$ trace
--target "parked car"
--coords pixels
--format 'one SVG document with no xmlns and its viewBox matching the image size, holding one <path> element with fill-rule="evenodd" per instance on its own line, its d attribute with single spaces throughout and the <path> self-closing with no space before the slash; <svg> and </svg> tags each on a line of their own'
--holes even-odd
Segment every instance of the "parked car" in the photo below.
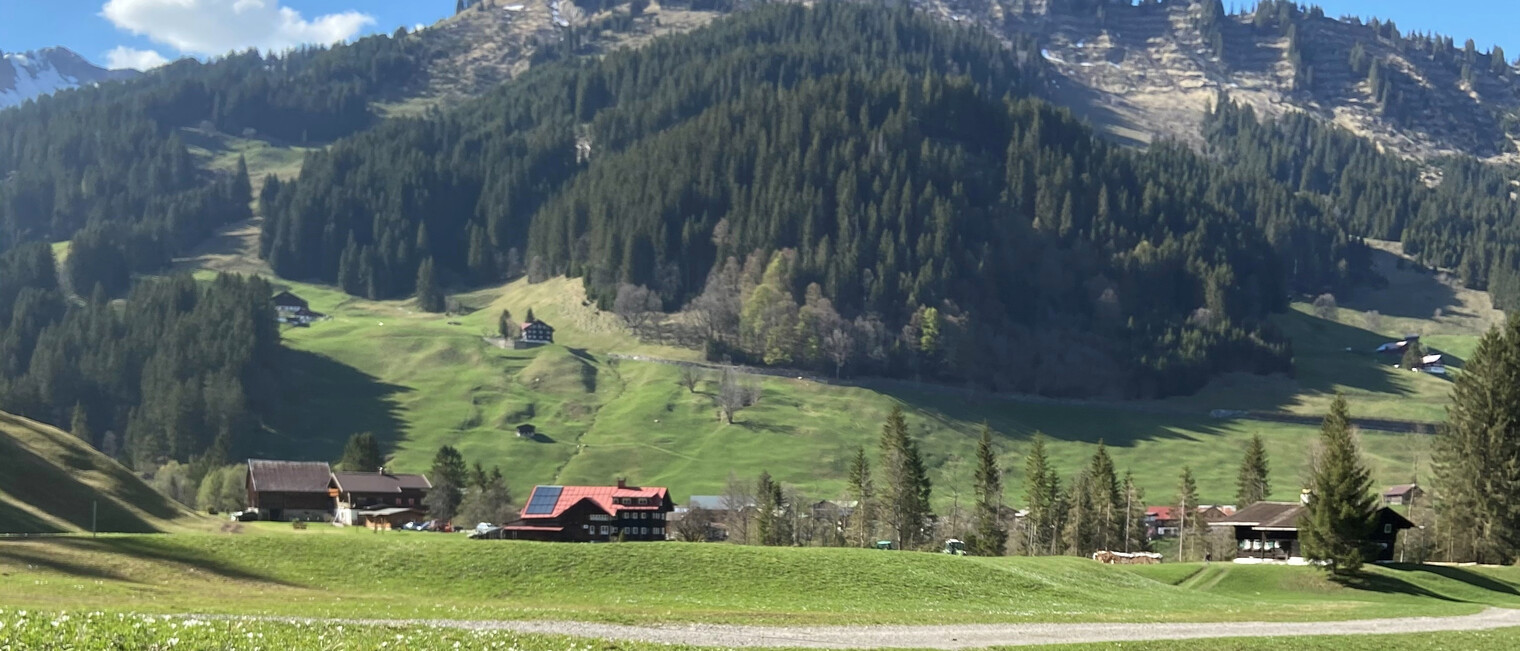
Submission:
<svg viewBox="0 0 1520 651">
<path fill-rule="evenodd" d="M 230 514 L 230 520 L 238 522 L 250 522 L 259 520 L 259 512 L 255 509 L 248 509 L 250 510 L 237 511 Z"/>
</svg>

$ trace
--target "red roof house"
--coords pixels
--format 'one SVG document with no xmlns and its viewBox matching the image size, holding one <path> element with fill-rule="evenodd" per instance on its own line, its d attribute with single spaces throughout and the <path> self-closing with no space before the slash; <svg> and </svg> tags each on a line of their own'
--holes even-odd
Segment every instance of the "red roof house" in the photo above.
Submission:
<svg viewBox="0 0 1520 651">
<path fill-rule="evenodd" d="M 667 515 L 675 508 L 666 488 L 628 486 L 623 479 L 615 486 L 535 486 L 518 520 L 503 526 L 502 536 L 511 539 L 568 542 L 625 541 L 650 541 L 665 540 Z"/>
</svg>

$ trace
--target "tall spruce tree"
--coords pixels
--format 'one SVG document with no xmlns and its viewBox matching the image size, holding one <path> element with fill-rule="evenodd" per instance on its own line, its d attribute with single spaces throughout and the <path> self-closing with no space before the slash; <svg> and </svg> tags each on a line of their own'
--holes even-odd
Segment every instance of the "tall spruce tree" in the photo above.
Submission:
<svg viewBox="0 0 1520 651">
<path fill-rule="evenodd" d="M 1095 548 L 1109 550 L 1121 541 L 1121 527 L 1123 516 L 1123 502 L 1120 486 L 1115 467 L 1104 443 L 1100 440 L 1097 449 L 1092 457 L 1088 471 L 1090 495 L 1089 502 L 1091 509 L 1091 541 Z"/>
<path fill-rule="evenodd" d="M 1084 469 L 1073 480 L 1068 493 L 1063 526 L 1061 530 L 1060 545 L 1066 555 L 1083 556 L 1090 554 L 1093 550 L 1093 533 L 1092 482 L 1088 471 Z"/>
<path fill-rule="evenodd" d="M 446 301 L 437 279 L 433 259 L 430 257 L 423 260 L 418 268 L 416 284 L 416 291 L 419 307 L 424 311 L 436 313 L 446 311 Z"/>
<path fill-rule="evenodd" d="M 1008 534 L 1000 519 L 1000 513 L 1003 503 L 1002 475 L 992 443 L 990 427 L 984 422 L 977 452 L 978 464 L 975 477 L 976 502 L 973 533 L 969 542 L 970 551 L 977 556 L 999 556 L 1004 555 Z"/>
<path fill-rule="evenodd" d="M 1177 514 L 1179 525 L 1178 560 L 1185 561 L 1197 557 L 1196 550 L 1201 536 L 1198 525 L 1198 497 L 1196 481 L 1190 467 L 1184 466 L 1179 477 L 1177 500 Z"/>
<path fill-rule="evenodd" d="M 1025 537 L 1030 555 L 1053 553 L 1054 540 L 1058 537 L 1056 529 L 1059 519 L 1057 512 L 1060 494 L 1060 479 L 1052 467 L 1047 453 L 1043 434 L 1037 432 L 1025 461 L 1024 496 L 1028 513 Z"/>
<path fill-rule="evenodd" d="M 1145 518 L 1147 508 L 1144 501 L 1144 492 L 1134 481 L 1133 473 L 1126 471 L 1122 489 L 1125 501 L 1124 508 L 1125 517 L 1123 526 L 1124 552 L 1130 552 L 1143 550 L 1147 548 L 1148 539 Z"/>
<path fill-rule="evenodd" d="M 882 513 L 899 548 L 905 549 L 919 547 L 928 541 L 926 527 L 932 514 L 930 507 L 931 485 L 917 445 L 910 436 L 904 414 L 900 406 L 894 406 L 883 428 L 881 443 L 883 484 L 881 499 Z"/>
<path fill-rule="evenodd" d="M 430 517 L 446 522 L 452 521 L 457 513 L 463 496 L 463 490 L 468 480 L 467 468 L 462 456 L 455 448 L 446 445 L 441 447 L 436 454 L 428 476 L 432 486 L 424 501 Z"/>
<path fill-rule="evenodd" d="M 1270 493 L 1269 464 L 1263 442 L 1259 434 L 1253 436 L 1247 446 L 1238 475 L 1236 501 L 1238 506 L 1242 508 L 1265 500 Z"/>
<path fill-rule="evenodd" d="M 863 446 L 858 448 L 849 468 L 848 483 L 850 498 L 857 503 L 851 517 L 851 528 L 855 539 L 854 544 L 862 547 L 869 546 L 872 542 L 872 535 L 874 531 L 874 510 L 875 489 L 870 464 Z"/>
<path fill-rule="evenodd" d="M 780 488 L 767 471 L 762 471 L 757 480 L 755 492 L 757 504 L 755 522 L 757 535 L 761 545 L 777 545 L 778 513 L 781 507 Z"/>
<path fill-rule="evenodd" d="M 346 444 L 339 465 L 344 471 L 361 472 L 374 472 L 379 470 L 383 461 L 378 442 L 372 433 L 366 432 L 352 435 Z"/>
<path fill-rule="evenodd" d="M 1455 381 L 1446 423 L 1440 427 L 1434 444 L 1435 485 L 1439 514 L 1444 526 L 1467 550 L 1453 550 L 1459 555 L 1481 563 L 1513 564 L 1520 549 L 1520 316 L 1512 315 L 1503 326 L 1495 328 L 1483 337 Z"/>
<path fill-rule="evenodd" d="M 90 445 L 94 445 L 94 435 L 89 424 L 88 414 L 82 403 L 76 403 L 73 409 L 70 428 L 70 433 L 81 440 Z"/>
<path fill-rule="evenodd" d="M 1352 430 L 1349 412 L 1344 396 L 1337 394 L 1322 425 L 1317 457 L 1312 465 L 1308 504 L 1300 525 L 1302 552 L 1306 559 L 1323 562 L 1323 566 L 1339 577 L 1358 573 L 1370 550 L 1369 539 L 1375 525 L 1377 504 L 1370 473 L 1360 454 Z"/>
</svg>

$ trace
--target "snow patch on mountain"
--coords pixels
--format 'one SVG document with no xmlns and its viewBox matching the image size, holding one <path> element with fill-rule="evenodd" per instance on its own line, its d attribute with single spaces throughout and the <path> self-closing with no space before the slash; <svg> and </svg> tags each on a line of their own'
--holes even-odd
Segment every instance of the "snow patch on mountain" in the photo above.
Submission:
<svg viewBox="0 0 1520 651">
<path fill-rule="evenodd" d="M 19 105 L 31 99 L 65 90 L 112 80 L 128 79 L 139 75 L 135 70 L 108 70 L 91 64 L 77 54 L 65 48 L 49 48 L 39 51 L 20 53 L 0 53 L 0 110 Z"/>
</svg>

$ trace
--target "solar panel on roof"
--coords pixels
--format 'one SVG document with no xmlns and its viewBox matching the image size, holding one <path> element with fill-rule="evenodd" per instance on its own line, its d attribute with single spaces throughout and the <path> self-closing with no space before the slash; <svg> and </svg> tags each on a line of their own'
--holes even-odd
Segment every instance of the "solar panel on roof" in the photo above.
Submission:
<svg viewBox="0 0 1520 651">
<path fill-rule="evenodd" d="M 539 486 L 535 490 L 525 511 L 524 515 L 548 515 L 554 513 L 554 508 L 563 490 L 563 486 Z"/>
</svg>

